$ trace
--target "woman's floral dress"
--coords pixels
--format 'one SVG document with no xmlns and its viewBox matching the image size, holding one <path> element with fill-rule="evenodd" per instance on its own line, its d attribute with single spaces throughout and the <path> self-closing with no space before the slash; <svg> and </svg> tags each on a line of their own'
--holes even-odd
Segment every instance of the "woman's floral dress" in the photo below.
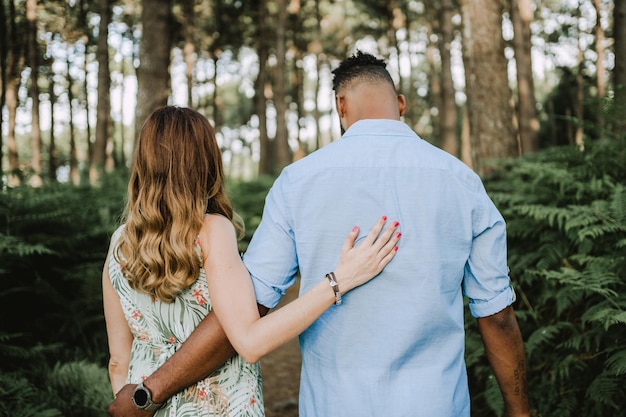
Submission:
<svg viewBox="0 0 626 417">
<path fill-rule="evenodd" d="M 111 255 L 108 269 L 110 278 L 115 289 L 120 298 L 126 319 L 134 337 L 127 383 L 137 383 L 145 379 L 174 354 L 211 309 L 211 303 L 208 292 L 205 272 L 202 268 L 196 282 L 172 303 L 154 301 L 149 295 L 137 292 L 131 288 L 122 273 L 119 263 Z M 165 406 L 156 413 L 156 417 L 260 417 L 264 416 L 264 409 L 261 377 L 259 364 L 249 364 L 236 354 L 210 376 L 172 397 Z M 115 246 L 123 225 L 113 235 L 112 241 Z"/>
</svg>

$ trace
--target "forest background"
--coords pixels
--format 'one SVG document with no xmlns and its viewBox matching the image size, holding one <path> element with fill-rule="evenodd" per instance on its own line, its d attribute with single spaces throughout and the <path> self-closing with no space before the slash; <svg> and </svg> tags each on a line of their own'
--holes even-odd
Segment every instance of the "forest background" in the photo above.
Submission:
<svg viewBox="0 0 626 417">
<path fill-rule="evenodd" d="M 425 139 L 461 159 L 481 175 L 492 198 L 507 220 L 510 270 L 518 298 L 516 309 L 527 349 L 529 393 L 536 416 L 620 416 L 626 408 L 626 84 L 626 0 L 390 0 L 250 0 L 3 0 L 0 9 L 0 140 L 0 416 L 103 416 L 111 395 L 106 368 L 108 356 L 102 311 L 100 276 L 110 234 L 118 222 L 124 204 L 128 167 L 138 129 L 150 111 L 166 103 L 193 107 L 206 115 L 215 127 L 228 174 L 228 192 L 247 226 L 242 252 L 259 222 L 265 195 L 277 173 L 289 163 L 339 138 L 338 120 L 333 105 L 330 69 L 358 48 L 386 59 L 399 91 L 407 97 L 409 107 L 403 120 Z M 474 321 L 467 315 L 467 359 L 474 416 L 502 416 L 502 400 L 485 358 Z M 278 362 L 292 366 L 279 382 L 297 393 L 297 352 L 268 358 L 265 384 L 279 383 L 271 371 Z M 268 397 L 267 416 L 296 416 L 297 398 Z"/>
</svg>

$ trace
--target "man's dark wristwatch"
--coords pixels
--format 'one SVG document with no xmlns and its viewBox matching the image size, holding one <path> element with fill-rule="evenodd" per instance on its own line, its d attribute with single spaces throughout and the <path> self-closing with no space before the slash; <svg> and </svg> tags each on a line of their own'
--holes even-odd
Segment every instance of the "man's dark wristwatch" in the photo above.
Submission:
<svg viewBox="0 0 626 417">
<path fill-rule="evenodd" d="M 135 406 L 139 409 L 149 411 L 155 411 L 161 408 L 165 403 L 156 403 L 152 401 L 152 393 L 148 388 L 144 386 L 143 382 L 140 382 L 136 387 L 133 393 L 132 400 Z"/>
</svg>

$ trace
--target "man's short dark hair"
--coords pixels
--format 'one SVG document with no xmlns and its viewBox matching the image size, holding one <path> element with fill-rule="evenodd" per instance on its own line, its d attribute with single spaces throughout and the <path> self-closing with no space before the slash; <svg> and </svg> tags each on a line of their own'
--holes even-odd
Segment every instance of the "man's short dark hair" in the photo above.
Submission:
<svg viewBox="0 0 626 417">
<path fill-rule="evenodd" d="M 333 75 L 333 90 L 336 92 L 350 84 L 353 80 L 360 79 L 364 81 L 379 82 L 384 81 L 388 82 L 395 88 L 394 82 L 386 68 L 386 64 L 383 59 L 379 59 L 370 54 L 357 50 L 353 56 L 345 59 L 341 62 L 337 68 L 332 71 Z"/>
</svg>

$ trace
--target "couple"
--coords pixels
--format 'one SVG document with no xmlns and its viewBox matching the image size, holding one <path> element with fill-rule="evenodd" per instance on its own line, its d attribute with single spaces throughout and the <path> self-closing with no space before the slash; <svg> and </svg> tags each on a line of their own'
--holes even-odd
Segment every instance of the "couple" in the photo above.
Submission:
<svg viewBox="0 0 626 417">
<path fill-rule="evenodd" d="M 420 139 L 401 119 L 405 109 L 405 98 L 397 93 L 384 61 L 359 51 L 334 69 L 333 87 L 344 136 L 283 170 L 266 198 L 262 220 L 241 263 L 236 247 L 238 223 L 224 191 L 220 152 L 208 121 L 192 110 L 169 107 L 153 112 L 141 131 L 130 179 L 125 224 L 114 233 L 103 274 L 104 303 L 111 358 L 109 369 L 116 399 L 108 409 L 111 416 L 168 416 L 263 416 L 263 401 L 258 359 L 300 333 L 302 364 L 299 408 L 301 417 L 435 416 L 440 417 L 470 417 L 469 395 L 464 359 L 463 297 L 468 296 L 470 312 L 476 317 L 487 355 L 502 392 L 508 416 L 529 416 L 524 347 L 512 306 L 515 296 L 507 273 L 505 222 L 487 195 L 479 178 L 458 160 Z M 267 315 L 300 273 L 300 298 Z M 354 224 L 371 228 L 363 238 L 357 226 L 345 237 Z M 388 223 L 381 213 L 398 220 Z M 401 250 L 396 249 L 402 231 Z"/>
</svg>

